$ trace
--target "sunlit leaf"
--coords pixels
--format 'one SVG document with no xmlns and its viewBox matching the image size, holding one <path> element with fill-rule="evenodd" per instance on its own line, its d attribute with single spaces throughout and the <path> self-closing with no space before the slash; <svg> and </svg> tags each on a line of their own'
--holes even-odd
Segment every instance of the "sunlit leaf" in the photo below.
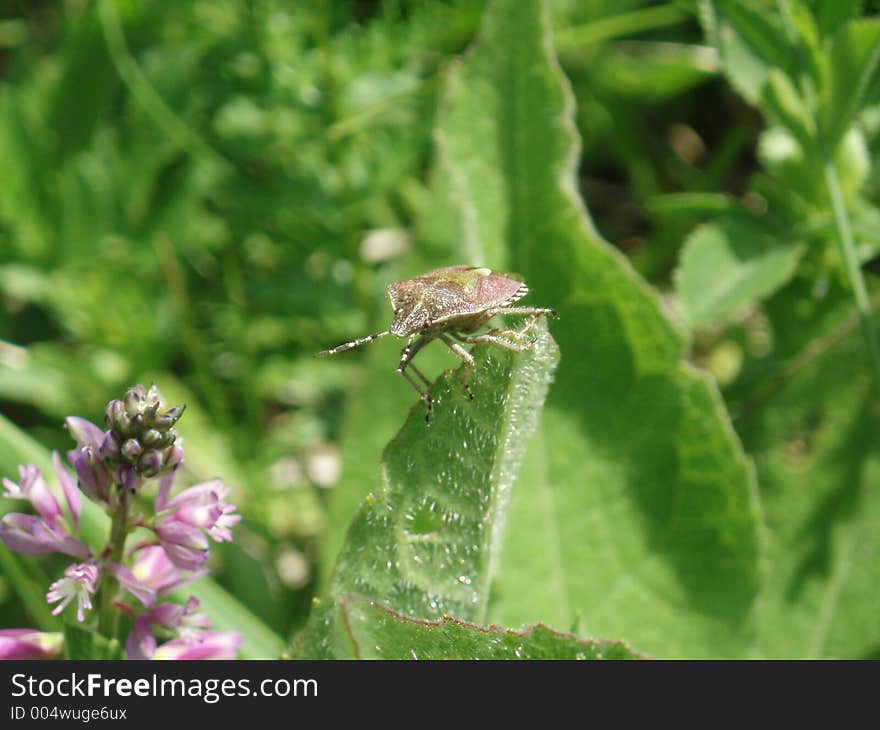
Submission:
<svg viewBox="0 0 880 730">
<path fill-rule="evenodd" d="M 753 475 L 712 382 L 683 363 L 685 341 L 662 311 L 658 297 L 596 233 L 575 191 L 578 142 L 572 122 L 573 101 L 555 60 L 541 3 L 512 1 L 491 4 L 476 46 L 448 83 L 438 130 L 442 163 L 448 171 L 464 254 L 478 263 L 523 273 L 537 303 L 557 308 L 561 316 L 553 328 L 563 355 L 542 426 L 523 467 L 521 487 L 515 492 L 489 619 L 510 627 L 539 621 L 565 626 L 580 618 L 590 635 L 620 637 L 653 654 L 673 656 L 743 655 L 751 642 L 750 610 L 759 585 L 758 512 Z"/>
<path fill-rule="evenodd" d="M 793 359 L 794 366 L 779 387 L 751 403 L 737 427 L 757 463 L 766 517 L 767 579 L 756 611 L 759 629 L 755 650 L 761 656 L 777 658 L 877 658 L 880 652 L 880 615 L 877 610 L 877 586 L 880 581 L 880 452 L 877 436 L 880 426 L 870 372 L 864 366 L 864 347 L 853 320 L 846 335 L 845 321 L 814 340 L 806 355 Z"/>
<path fill-rule="evenodd" d="M 469 382 L 476 399 L 469 400 L 460 381 L 461 371 L 444 373 L 431 390 L 436 403 L 431 423 L 427 425 L 423 403 L 413 406 L 402 429 L 385 449 L 377 487 L 365 500 L 352 521 L 327 590 L 330 602 L 306 630 L 294 655 L 339 656 L 338 625 L 332 606 L 336 598 L 352 593 L 385 603 L 396 611 L 415 618 L 434 619 L 446 615 L 482 623 L 487 615 L 490 584 L 497 567 L 506 515 L 522 458 L 537 421 L 559 353 L 545 326 L 538 325 L 534 344 L 518 355 L 489 343 L 475 348 L 476 369 Z"/>
<path fill-rule="evenodd" d="M 351 648 L 351 658 L 396 660 L 407 659 L 434 660 L 446 659 L 509 660 L 541 660 L 638 659 L 642 657 L 622 642 L 582 639 L 571 634 L 560 633 L 542 625 L 531 626 L 516 631 L 496 626 L 485 627 L 448 617 L 432 620 L 413 619 L 402 615 L 375 602 L 353 597 L 344 597 L 337 603 L 337 609 Z"/>
</svg>

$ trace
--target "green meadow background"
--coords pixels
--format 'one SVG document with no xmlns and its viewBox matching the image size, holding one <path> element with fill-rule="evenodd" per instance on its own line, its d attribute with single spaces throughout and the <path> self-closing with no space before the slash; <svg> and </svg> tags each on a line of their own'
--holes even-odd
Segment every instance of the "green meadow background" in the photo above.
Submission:
<svg viewBox="0 0 880 730">
<path fill-rule="evenodd" d="M 214 624 L 244 633 L 243 657 L 526 658 L 679 657 L 880 658 L 880 351 L 876 334 L 880 262 L 880 26 L 877 3 L 854 0 L 711 0 L 647 3 L 636 0 L 382 0 L 338 1 L 7 0 L 0 3 L 0 474 L 13 478 L 18 463 L 46 464 L 50 452 L 71 447 L 61 422 L 72 414 L 100 421 L 105 403 L 136 383 L 156 383 L 168 401 L 188 406 L 178 427 L 188 456 L 182 482 L 223 476 L 244 518 L 232 542 L 213 549 L 213 577 L 195 589 Z M 532 291 L 523 303 L 559 311 L 523 355 L 479 347 L 472 403 L 461 394 L 453 355 L 435 343 L 418 360 L 436 383 L 436 419 L 426 428 L 423 407 L 395 369 L 401 343 L 389 337 L 358 351 L 316 361 L 313 353 L 389 325 L 388 283 L 458 262 L 520 273 Z M 43 599 L 65 562 L 21 557 L 0 547 L 0 627 L 60 628 Z M 93 510 L 85 522 L 86 538 L 100 545 L 104 517 Z"/>
</svg>

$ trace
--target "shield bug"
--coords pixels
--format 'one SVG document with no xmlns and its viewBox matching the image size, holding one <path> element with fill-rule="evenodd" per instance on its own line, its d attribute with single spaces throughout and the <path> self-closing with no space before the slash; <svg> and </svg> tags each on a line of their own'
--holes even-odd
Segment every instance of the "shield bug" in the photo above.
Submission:
<svg viewBox="0 0 880 730">
<path fill-rule="evenodd" d="M 434 270 L 413 278 L 390 284 L 387 290 L 394 315 L 393 322 L 388 330 L 357 339 L 318 353 L 319 357 L 332 355 L 363 345 L 390 334 L 408 340 L 396 369 L 418 393 L 427 406 L 426 421 L 430 421 L 434 401 L 427 390 L 431 382 L 412 362 L 417 353 L 432 340 L 441 340 L 466 366 L 461 380 L 471 399 L 473 395 L 466 379 L 475 366 L 474 358 L 462 344 L 490 343 L 515 352 L 522 351 L 521 341 L 542 315 L 555 315 L 554 309 L 511 306 L 528 293 L 528 288 L 519 276 L 465 265 L 458 265 Z M 517 330 L 495 328 L 480 333 L 476 332 L 498 314 L 524 316 L 528 318 L 524 326 Z"/>
</svg>

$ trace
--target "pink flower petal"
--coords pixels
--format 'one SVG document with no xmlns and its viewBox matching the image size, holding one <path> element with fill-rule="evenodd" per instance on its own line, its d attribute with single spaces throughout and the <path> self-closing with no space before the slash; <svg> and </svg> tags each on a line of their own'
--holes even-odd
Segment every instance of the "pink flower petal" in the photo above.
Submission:
<svg viewBox="0 0 880 730">
<path fill-rule="evenodd" d="M 52 455 L 54 467 L 71 513 L 74 529 L 78 528 L 79 521 L 82 505 L 82 497 L 74 479 L 64 467 L 57 451 L 53 451 Z"/>
</svg>

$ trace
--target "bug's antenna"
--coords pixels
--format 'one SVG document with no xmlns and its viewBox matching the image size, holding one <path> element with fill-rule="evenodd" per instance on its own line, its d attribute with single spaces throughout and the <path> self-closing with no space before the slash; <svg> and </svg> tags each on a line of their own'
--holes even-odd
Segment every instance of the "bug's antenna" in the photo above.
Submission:
<svg viewBox="0 0 880 730">
<path fill-rule="evenodd" d="M 371 342 L 382 337 L 389 335 L 390 331 L 387 330 L 382 332 L 377 333 L 345 343 L 331 349 L 321 351 L 314 356 L 318 357 L 325 357 L 349 350 Z"/>
</svg>

